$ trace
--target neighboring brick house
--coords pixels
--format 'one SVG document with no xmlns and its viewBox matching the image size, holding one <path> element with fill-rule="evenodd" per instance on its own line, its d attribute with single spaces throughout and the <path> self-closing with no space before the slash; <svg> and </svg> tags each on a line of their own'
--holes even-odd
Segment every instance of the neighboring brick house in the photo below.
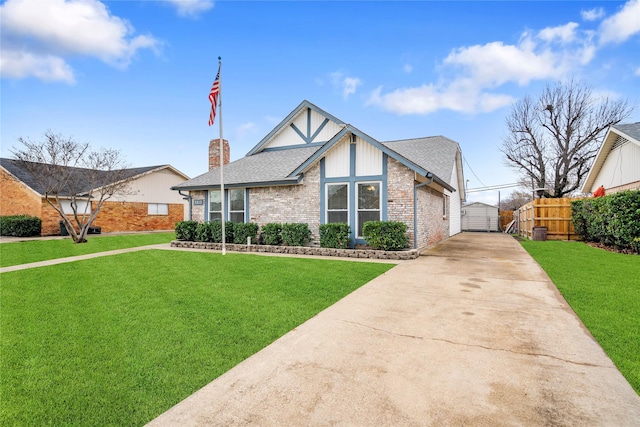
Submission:
<svg viewBox="0 0 640 427">
<path fill-rule="evenodd" d="M 594 193 L 601 185 L 607 194 L 611 194 L 619 191 L 640 189 L 640 122 L 628 124 L 619 124 L 610 127 L 596 156 L 582 188 L 583 193 Z"/>
<path fill-rule="evenodd" d="M 116 196 L 104 202 L 93 225 L 101 228 L 102 232 L 173 230 L 176 222 L 184 219 L 187 206 L 182 196 L 169 189 L 173 186 L 188 180 L 188 177 L 169 165 L 163 165 L 126 169 L 127 177 L 132 178 L 130 195 L 124 196 Z M 21 161 L 10 159 L 0 158 L 0 215 L 17 215 L 24 214 L 42 218 L 42 235 L 60 235 L 59 214 L 47 203 L 37 181 Z M 68 200 L 71 194 L 61 194 L 60 198 L 64 208 L 71 212 Z M 95 210 L 95 201 L 91 206 Z"/>
<path fill-rule="evenodd" d="M 340 120 L 307 101 L 304 101 L 242 158 L 228 164 L 229 146 L 225 140 L 223 151 L 225 202 L 224 219 L 236 222 L 254 222 L 261 226 L 273 222 L 300 222 L 309 224 L 316 244 L 319 240 L 319 225 L 332 222 L 346 222 L 350 224 L 354 243 L 363 243 L 361 235 L 363 223 L 368 220 L 384 220 L 403 221 L 407 226 L 412 248 L 426 247 L 460 232 L 460 207 L 464 199 L 462 159 L 460 147 L 456 142 L 441 136 L 384 142 L 380 142 L 356 128 Z M 189 191 L 192 219 L 199 221 L 221 220 L 221 212 L 219 140 L 212 140 L 209 147 L 210 169 L 207 173 L 175 186 L 174 190 Z"/>
</svg>

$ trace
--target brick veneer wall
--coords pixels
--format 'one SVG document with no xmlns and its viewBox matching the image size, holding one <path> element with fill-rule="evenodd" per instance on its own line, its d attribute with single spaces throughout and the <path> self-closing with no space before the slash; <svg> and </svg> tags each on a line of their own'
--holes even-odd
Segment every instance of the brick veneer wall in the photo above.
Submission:
<svg viewBox="0 0 640 427">
<path fill-rule="evenodd" d="M 0 215 L 4 216 L 11 215 L 27 215 L 40 217 L 42 204 L 39 196 L 25 185 L 3 169 L 0 169 Z"/>
<path fill-rule="evenodd" d="M 448 200 L 447 208 L 447 216 L 443 218 L 442 212 L 443 200 L 443 194 L 431 188 L 425 186 L 418 189 L 418 227 L 419 231 L 418 240 L 418 248 L 422 248 L 431 246 L 445 239 L 449 236 L 449 226 L 450 204 Z"/>
<path fill-rule="evenodd" d="M 184 208 L 182 204 L 168 204 L 168 215 L 148 215 L 148 203 L 144 202 L 112 202 L 108 201 L 104 202 L 96 219 L 92 225 L 101 227 L 102 232 L 146 231 L 175 230 L 175 223 L 184 220 Z"/>
<path fill-rule="evenodd" d="M 637 182 L 634 182 L 619 186 L 606 189 L 606 194 L 613 194 L 621 191 L 632 190 L 639 190 L 640 188 L 640 181 L 635 181 Z"/>
<path fill-rule="evenodd" d="M 399 221 L 407 224 L 407 231 L 410 241 L 410 247 L 414 247 L 414 223 L 413 219 L 414 207 L 413 191 L 414 185 L 414 172 L 394 159 L 388 157 L 387 170 L 387 185 L 388 189 L 387 198 L 388 202 L 387 209 L 387 218 L 391 221 Z"/>
<path fill-rule="evenodd" d="M 250 188 L 249 206 L 250 222 L 256 223 L 260 226 L 269 223 L 276 222 L 283 223 L 288 222 L 307 223 L 312 233 L 312 244 L 319 244 L 320 206 L 320 172 L 318 163 L 304 175 L 303 185 L 256 188 Z"/>
</svg>

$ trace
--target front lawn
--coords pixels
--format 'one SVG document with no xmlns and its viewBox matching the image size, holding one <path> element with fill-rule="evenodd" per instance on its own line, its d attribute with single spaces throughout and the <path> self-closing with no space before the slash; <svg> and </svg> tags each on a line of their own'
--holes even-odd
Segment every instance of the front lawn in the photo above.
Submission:
<svg viewBox="0 0 640 427">
<path fill-rule="evenodd" d="M 547 273 L 572 308 L 638 394 L 640 393 L 640 256 L 614 253 L 592 247 L 580 242 L 544 241 L 526 241 L 521 243 Z"/>
<path fill-rule="evenodd" d="M 20 242 L 0 244 L 0 267 L 4 267 L 47 260 L 88 254 L 126 248 L 157 244 L 168 243 L 175 239 L 175 232 L 154 233 L 101 236 L 88 235 L 88 243 L 76 244 L 69 238 L 58 240 L 35 240 Z"/>
<path fill-rule="evenodd" d="M 1 274 L 0 321 L 3 330 L 0 339 L 0 425 L 63 425 L 138 426 L 146 423 L 248 357 L 365 283 L 394 266 L 389 264 L 258 256 L 254 255 L 145 250 L 137 252 Z"/>
</svg>

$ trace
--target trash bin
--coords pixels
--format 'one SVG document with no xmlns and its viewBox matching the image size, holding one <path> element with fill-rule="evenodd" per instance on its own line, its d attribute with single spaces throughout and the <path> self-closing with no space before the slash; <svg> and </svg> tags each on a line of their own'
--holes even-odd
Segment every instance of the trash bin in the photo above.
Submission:
<svg viewBox="0 0 640 427">
<path fill-rule="evenodd" d="M 533 227 L 533 240 L 536 241 L 546 241 L 547 239 L 547 227 Z"/>
<path fill-rule="evenodd" d="M 60 221 L 59 223 L 60 229 L 60 234 L 63 236 L 69 236 L 69 234 L 64 223 L 64 221 Z"/>
</svg>

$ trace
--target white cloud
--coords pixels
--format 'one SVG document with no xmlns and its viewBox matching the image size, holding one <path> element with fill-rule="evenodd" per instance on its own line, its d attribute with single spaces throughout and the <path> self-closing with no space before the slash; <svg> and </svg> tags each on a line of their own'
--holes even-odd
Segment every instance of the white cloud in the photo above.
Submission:
<svg viewBox="0 0 640 427">
<path fill-rule="evenodd" d="M 616 43 L 620 43 L 625 41 L 633 35 L 640 33 L 640 0 L 630 0 L 623 6 L 619 12 L 603 21 L 600 26 L 600 44 Z"/>
<path fill-rule="evenodd" d="M 68 56 L 87 56 L 97 58 L 110 65 L 120 68 L 126 68 L 130 63 L 133 56 L 141 49 L 151 49 L 155 51 L 159 48 L 159 42 L 151 35 L 134 35 L 134 29 L 128 21 L 112 15 L 104 4 L 97 0 L 48 0 L 43 2 L 31 0 L 7 0 L 0 8 L 3 22 L 2 41 L 2 62 L 0 72 L 4 75 L 16 78 L 32 76 L 51 81 L 70 81 L 71 67 L 66 61 Z"/>
<path fill-rule="evenodd" d="M 382 87 L 378 87 L 369 97 L 367 104 L 379 106 L 386 110 L 400 114 L 427 114 L 443 109 L 466 113 L 490 112 L 513 103 L 515 98 L 507 94 L 499 93 L 495 90 L 505 84 L 514 83 L 524 87 L 534 81 L 551 79 L 556 80 L 570 75 L 577 67 L 589 63 L 594 57 L 596 49 L 592 42 L 593 34 L 585 31 L 579 32 L 579 25 L 572 22 L 561 26 L 545 28 L 537 32 L 524 32 L 517 44 L 510 45 L 502 42 L 494 42 L 455 49 L 442 61 L 439 80 L 435 83 L 430 83 L 417 87 L 399 88 L 386 94 L 382 92 Z"/>
<path fill-rule="evenodd" d="M 405 64 L 403 68 L 404 72 L 408 74 L 410 74 L 413 70 L 413 66 L 410 64 Z"/>
<path fill-rule="evenodd" d="M 557 41 L 564 44 L 569 43 L 575 40 L 576 36 L 576 31 L 578 27 L 578 23 L 571 22 L 562 26 L 554 27 L 549 27 L 542 30 L 538 33 L 538 37 L 543 40 L 547 42 L 552 42 Z"/>
<path fill-rule="evenodd" d="M 635 73 L 634 71 L 635 76 L 636 76 L 640 77 L 640 67 L 636 68 Z"/>
<path fill-rule="evenodd" d="M 1 50 L 0 53 L 0 68 L 3 77 L 14 78 L 22 78 L 32 76 L 45 81 L 61 81 L 69 83 L 75 83 L 75 78 L 71 67 L 60 58 L 49 55 L 38 55 L 26 52 Z"/>
<path fill-rule="evenodd" d="M 358 78 L 349 77 L 345 77 L 342 83 L 343 89 L 343 97 L 346 99 L 351 95 L 355 93 L 358 86 L 362 84 L 361 80 Z"/>
<path fill-rule="evenodd" d="M 586 10 L 582 10 L 581 13 L 583 20 L 588 21 L 595 21 L 603 17 L 605 13 L 603 8 L 593 8 L 595 9 Z"/>
<path fill-rule="evenodd" d="M 184 17 L 196 17 L 202 13 L 206 12 L 214 7 L 214 2 L 211 0 L 163 0 L 173 5 L 177 8 L 178 15 Z"/>
<path fill-rule="evenodd" d="M 362 85 L 362 81 L 356 77 L 345 76 L 342 71 L 337 71 L 330 74 L 331 81 L 334 86 L 340 88 L 342 91 L 342 95 L 345 100 L 351 95 L 355 93 L 358 87 Z"/>
</svg>

